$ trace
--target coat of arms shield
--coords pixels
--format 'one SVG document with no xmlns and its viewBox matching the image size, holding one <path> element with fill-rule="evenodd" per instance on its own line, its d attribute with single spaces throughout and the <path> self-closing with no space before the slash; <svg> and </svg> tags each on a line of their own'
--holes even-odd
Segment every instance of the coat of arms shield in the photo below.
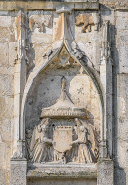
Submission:
<svg viewBox="0 0 128 185">
<path fill-rule="evenodd" d="M 55 129 L 53 133 L 54 149 L 59 152 L 63 153 L 71 149 L 73 147 L 70 145 L 72 141 L 72 127 L 70 126 L 58 126 L 56 127 L 55 128 Z"/>
</svg>

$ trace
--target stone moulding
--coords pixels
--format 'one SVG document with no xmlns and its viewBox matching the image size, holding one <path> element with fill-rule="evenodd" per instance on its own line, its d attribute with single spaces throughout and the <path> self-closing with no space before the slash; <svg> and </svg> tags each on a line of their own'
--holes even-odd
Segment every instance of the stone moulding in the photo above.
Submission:
<svg viewBox="0 0 128 185">
<path fill-rule="evenodd" d="M 64 166 L 66 165 L 55 165 L 54 168 L 49 165 L 42 168 L 43 167 L 39 168 L 33 169 L 32 168 L 28 163 L 28 169 L 30 166 L 31 170 L 28 171 L 27 175 L 27 179 L 39 178 L 43 179 L 48 178 L 63 178 L 80 179 L 78 178 L 85 179 L 89 179 L 87 178 L 96 179 L 97 177 L 97 170 L 96 165 L 84 166 L 86 165 L 76 165 L 74 166 L 70 165 Z M 53 171 L 54 169 L 54 173 Z"/>
<path fill-rule="evenodd" d="M 30 2 L 21 1 L 9 2 L 1 1 L 0 4 L 0 10 L 12 10 L 16 9 L 14 10 L 19 10 L 19 6 L 21 9 L 28 10 L 36 10 L 34 9 L 39 10 L 40 8 L 40 10 L 44 9 L 42 10 L 56 10 L 56 7 L 62 5 L 62 2 L 57 2 L 51 1 L 53 2 L 46 1 L 48 2 L 40 1 L 28 1 Z M 83 10 L 87 9 L 94 10 L 98 10 L 99 8 L 99 3 L 96 1 L 84 1 L 78 0 L 80 1 L 67 1 L 63 2 L 64 4 L 69 6 L 71 9 L 72 10 Z"/>
<path fill-rule="evenodd" d="M 86 114 L 84 110 L 85 109 L 81 110 L 81 112 L 77 109 L 72 109 L 74 110 L 68 109 L 70 110 L 66 109 L 65 110 L 63 109 L 52 110 L 50 109 L 45 109 L 47 110 L 43 110 L 41 117 L 42 118 L 48 118 L 46 117 L 55 118 L 61 117 L 64 118 L 73 118 L 77 117 L 82 118 L 86 118 L 87 115 Z"/>
<path fill-rule="evenodd" d="M 118 10 L 128 10 L 128 2 L 126 1 L 122 2 L 119 2 L 115 3 L 115 9 Z"/>
</svg>

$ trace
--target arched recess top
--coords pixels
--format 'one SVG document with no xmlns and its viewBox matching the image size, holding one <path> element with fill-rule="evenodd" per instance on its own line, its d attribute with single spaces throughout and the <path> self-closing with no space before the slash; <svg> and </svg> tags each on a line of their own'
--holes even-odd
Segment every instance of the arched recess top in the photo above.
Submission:
<svg viewBox="0 0 128 185">
<path fill-rule="evenodd" d="M 88 76 L 90 77 L 96 88 L 99 96 L 101 108 L 102 122 L 103 125 L 104 109 L 103 97 L 99 77 L 96 71 L 92 66 L 89 59 L 87 57 L 79 48 L 76 42 L 75 41 L 71 42 L 68 42 L 68 40 L 64 39 L 60 42 L 60 41 L 56 44 L 58 44 L 58 48 L 54 48 L 52 45 L 52 51 L 51 49 L 46 52 L 44 56 L 44 58 L 39 64 L 39 65 L 35 67 L 35 69 L 31 73 L 28 79 L 25 87 L 23 96 L 22 100 L 21 109 L 20 130 L 20 140 L 25 140 L 25 111 L 27 96 L 31 87 L 32 87 L 34 81 L 40 73 L 42 71 L 52 62 L 55 57 L 57 57 L 61 50 L 62 50 L 63 46 L 65 46 L 70 56 L 71 57 L 82 66 Z M 55 43 L 52 44 L 55 45 Z"/>
</svg>

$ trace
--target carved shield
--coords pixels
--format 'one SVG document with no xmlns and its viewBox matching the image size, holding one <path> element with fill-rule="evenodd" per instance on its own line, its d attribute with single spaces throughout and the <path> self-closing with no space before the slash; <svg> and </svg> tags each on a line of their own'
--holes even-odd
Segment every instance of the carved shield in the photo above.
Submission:
<svg viewBox="0 0 128 185">
<path fill-rule="evenodd" d="M 56 127 L 53 134 L 54 148 L 55 150 L 62 153 L 67 151 L 71 149 L 73 147 L 70 145 L 72 141 L 72 127 L 70 126 L 59 126 L 57 127 Z"/>
</svg>

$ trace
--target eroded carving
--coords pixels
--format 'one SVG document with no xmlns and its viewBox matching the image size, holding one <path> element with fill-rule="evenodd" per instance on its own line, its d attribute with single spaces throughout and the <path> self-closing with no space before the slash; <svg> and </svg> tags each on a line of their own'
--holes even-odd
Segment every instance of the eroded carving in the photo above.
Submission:
<svg viewBox="0 0 128 185">
<path fill-rule="evenodd" d="M 88 116 L 88 111 L 83 108 L 77 106 L 73 104 L 73 103 L 68 96 L 66 90 L 66 78 L 62 76 L 61 82 L 62 86 L 61 93 L 60 97 L 55 104 L 50 107 L 42 109 L 41 118 L 42 119 L 41 124 L 35 127 L 31 137 L 31 132 L 27 130 L 26 134 L 27 146 L 29 154 L 27 155 L 29 159 L 33 162 L 44 162 L 61 163 L 65 164 L 66 163 L 84 163 L 82 164 L 96 162 L 99 154 L 99 144 L 98 135 L 95 130 L 94 126 L 87 122 Z"/>
<path fill-rule="evenodd" d="M 72 42 L 72 44 L 71 45 L 74 56 L 79 60 L 84 59 L 84 57 L 86 57 L 84 52 L 80 50 L 77 44 L 75 43 L 77 42 Z"/>
<path fill-rule="evenodd" d="M 74 140 L 71 144 L 73 145 L 74 144 L 79 144 L 78 151 L 78 162 L 81 163 L 91 163 L 92 161 L 91 153 L 90 153 L 88 145 L 89 145 L 88 141 L 89 142 L 87 134 L 88 130 L 87 129 L 84 125 L 83 126 L 77 117 L 75 120 L 77 124 L 77 129 L 78 139 Z"/>
<path fill-rule="evenodd" d="M 50 27 L 50 21 L 52 16 L 50 15 L 32 15 L 29 20 L 29 27 L 31 31 L 34 31 L 34 28 L 38 28 L 39 33 L 40 32 L 44 32 L 44 27 Z"/>
<path fill-rule="evenodd" d="M 86 30 L 88 30 L 88 32 L 91 32 L 91 25 L 95 25 L 95 31 L 98 31 L 98 27 L 100 19 L 98 14 L 94 13 L 88 13 L 84 14 L 79 14 L 76 18 L 76 26 L 82 25 L 83 24 L 82 28 L 82 32 L 85 33 L 86 33 Z"/>
<path fill-rule="evenodd" d="M 32 161 L 35 162 L 41 162 L 50 161 L 52 160 L 52 156 L 51 149 L 53 142 L 52 140 L 48 138 L 48 133 L 49 119 L 47 118 L 42 120 L 41 124 L 34 128 L 34 129 L 32 137 L 30 146 L 30 150 L 32 157 Z"/>
<path fill-rule="evenodd" d="M 59 55 L 59 65 L 65 67 L 66 65 L 70 65 L 69 58 L 70 56 L 68 52 L 65 47 L 66 46 L 64 46 L 61 51 Z"/>
</svg>

